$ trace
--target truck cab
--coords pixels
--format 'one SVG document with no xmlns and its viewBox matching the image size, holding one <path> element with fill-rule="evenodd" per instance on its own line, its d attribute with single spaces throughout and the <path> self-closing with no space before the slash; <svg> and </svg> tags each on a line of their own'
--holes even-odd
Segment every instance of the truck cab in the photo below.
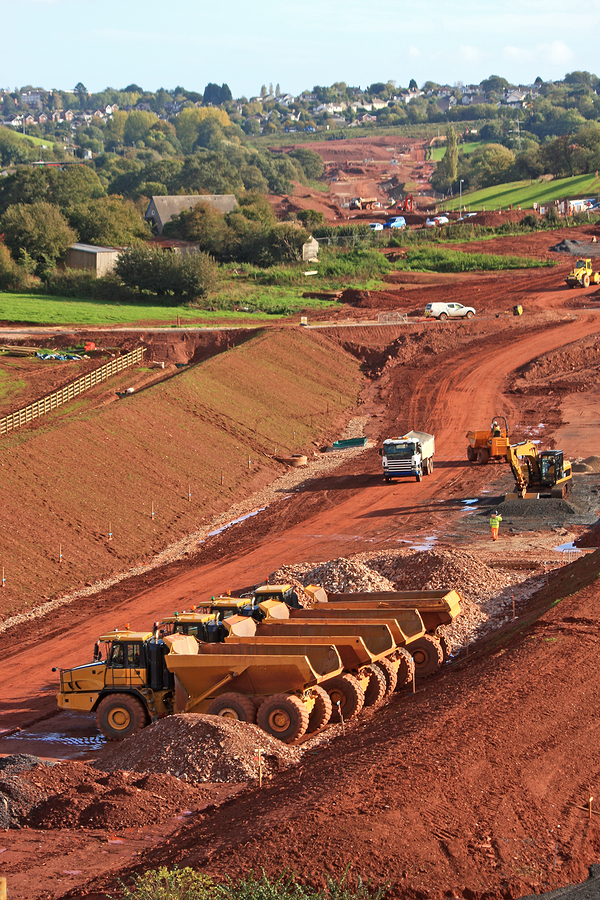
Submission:
<svg viewBox="0 0 600 900">
<path fill-rule="evenodd" d="M 382 461 L 384 480 L 388 483 L 395 477 L 410 475 L 415 477 L 417 481 L 421 481 L 424 474 L 430 474 L 433 468 L 434 442 L 434 436 L 425 433 L 412 431 L 399 438 L 384 440 L 382 447 L 379 451 Z"/>
</svg>

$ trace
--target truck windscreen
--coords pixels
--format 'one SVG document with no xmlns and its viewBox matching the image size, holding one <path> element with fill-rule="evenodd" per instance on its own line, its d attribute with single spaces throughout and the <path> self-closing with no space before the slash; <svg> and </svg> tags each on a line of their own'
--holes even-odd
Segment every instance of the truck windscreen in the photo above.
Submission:
<svg viewBox="0 0 600 900">
<path fill-rule="evenodd" d="M 413 443 L 391 444 L 384 444 L 384 453 L 386 456 L 398 459 L 409 459 L 415 454 L 415 446 Z"/>
</svg>

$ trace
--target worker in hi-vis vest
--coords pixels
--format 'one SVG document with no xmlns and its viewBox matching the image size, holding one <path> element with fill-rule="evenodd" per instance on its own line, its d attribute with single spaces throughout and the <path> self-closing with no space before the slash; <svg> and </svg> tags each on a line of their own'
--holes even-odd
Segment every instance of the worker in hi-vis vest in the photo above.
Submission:
<svg viewBox="0 0 600 900">
<path fill-rule="evenodd" d="M 490 523 L 492 535 L 492 539 L 495 541 L 498 537 L 500 523 L 503 519 L 496 509 L 490 518 Z"/>
</svg>

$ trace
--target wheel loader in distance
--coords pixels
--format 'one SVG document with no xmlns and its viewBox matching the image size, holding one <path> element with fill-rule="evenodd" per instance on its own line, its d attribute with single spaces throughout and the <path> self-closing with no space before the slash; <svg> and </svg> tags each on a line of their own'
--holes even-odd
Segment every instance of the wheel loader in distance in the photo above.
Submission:
<svg viewBox="0 0 600 900">
<path fill-rule="evenodd" d="M 507 421 L 504 416 L 494 416 L 489 431 L 484 430 L 478 431 L 470 430 L 466 436 L 469 442 L 467 449 L 467 457 L 470 463 L 476 462 L 481 465 L 486 465 L 491 459 L 506 460 L 509 443 L 509 431 Z"/>
<path fill-rule="evenodd" d="M 579 258 L 570 273 L 566 276 L 565 281 L 569 288 L 574 288 L 579 287 L 588 288 L 591 283 L 598 285 L 600 282 L 600 272 L 594 272 L 591 258 Z"/>
</svg>

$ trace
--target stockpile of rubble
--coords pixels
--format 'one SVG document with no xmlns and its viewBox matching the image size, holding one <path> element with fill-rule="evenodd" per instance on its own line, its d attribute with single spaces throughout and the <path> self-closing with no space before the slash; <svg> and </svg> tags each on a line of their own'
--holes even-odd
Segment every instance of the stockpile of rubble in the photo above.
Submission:
<svg viewBox="0 0 600 900">
<path fill-rule="evenodd" d="M 20 826 L 21 822 L 25 820 L 32 810 L 46 795 L 20 775 L 37 766 L 40 762 L 39 758 L 26 754 L 15 754 L 0 759 L 0 828 L 6 830 Z"/>
<path fill-rule="evenodd" d="M 342 557 L 322 564 L 308 563 L 302 563 L 290 566 L 282 566 L 269 576 L 269 580 L 273 583 L 290 583 L 294 580 L 305 586 L 312 584 L 319 585 L 331 592 L 382 591 L 394 590 L 394 584 L 385 577 L 379 574 L 372 566 L 364 564 L 359 557 L 348 558 Z"/>
<path fill-rule="evenodd" d="M 330 593 L 339 593 L 416 590 L 457 590 L 463 600 L 461 616 L 450 626 L 443 626 L 444 635 L 454 649 L 462 647 L 513 617 L 513 604 L 535 588 L 537 583 L 520 586 L 530 576 L 528 572 L 500 572 L 491 568 L 468 552 L 437 550 L 419 551 L 408 549 L 362 552 L 350 558 L 341 558 L 318 564 L 308 563 L 281 567 L 270 576 L 271 581 L 298 582 L 302 585 L 315 584 L 323 586 Z M 298 589 L 300 602 L 309 606 Z"/>
<path fill-rule="evenodd" d="M 191 783 L 240 783 L 258 779 L 259 774 L 257 749 L 262 749 L 262 776 L 269 776 L 282 769 L 299 761 L 299 751 L 268 735 L 257 727 L 228 718 L 187 713 L 170 716 L 155 723 L 120 743 L 113 753 L 102 762 L 102 768 L 107 771 L 126 770 L 132 772 L 151 772 L 167 774 Z"/>
</svg>

